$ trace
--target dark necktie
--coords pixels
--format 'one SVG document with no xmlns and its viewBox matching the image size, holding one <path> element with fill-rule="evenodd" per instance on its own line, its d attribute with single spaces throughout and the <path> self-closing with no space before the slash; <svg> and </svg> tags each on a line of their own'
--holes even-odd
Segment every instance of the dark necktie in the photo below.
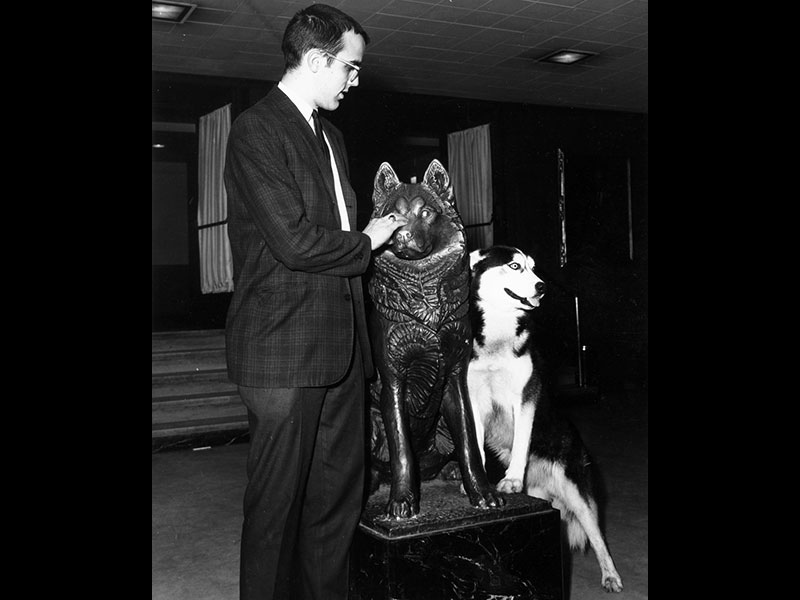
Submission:
<svg viewBox="0 0 800 600">
<path fill-rule="evenodd" d="M 312 112 L 314 128 L 315 133 L 321 148 L 326 158 L 330 161 L 329 151 L 326 143 L 324 137 L 320 120 L 317 109 Z"/>
</svg>

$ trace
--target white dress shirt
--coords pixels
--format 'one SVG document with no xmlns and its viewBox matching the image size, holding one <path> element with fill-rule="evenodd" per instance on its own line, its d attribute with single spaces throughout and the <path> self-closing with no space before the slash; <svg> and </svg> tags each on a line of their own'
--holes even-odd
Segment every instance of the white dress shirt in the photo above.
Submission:
<svg viewBox="0 0 800 600">
<path fill-rule="evenodd" d="M 326 135 L 323 129 L 323 136 L 328 149 L 334 181 L 334 186 L 342 227 L 343 230 L 350 231 L 350 225 L 345 204 L 341 183 L 333 152 Z M 313 121 L 312 115 L 314 108 L 296 95 L 279 81 L 278 88 L 282 90 L 297 107 L 307 122 L 315 136 Z"/>
</svg>

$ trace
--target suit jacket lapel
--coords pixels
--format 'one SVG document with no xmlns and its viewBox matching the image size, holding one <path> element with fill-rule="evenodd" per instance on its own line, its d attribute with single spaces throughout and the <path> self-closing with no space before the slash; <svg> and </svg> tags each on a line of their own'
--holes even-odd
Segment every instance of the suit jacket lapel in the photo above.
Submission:
<svg viewBox="0 0 800 600">
<path fill-rule="evenodd" d="M 336 208 L 336 198 L 332 171 L 327 165 L 328 161 L 319 145 L 315 134 L 295 105 L 276 85 L 268 94 L 274 99 L 276 107 L 283 113 L 287 120 L 294 125 L 309 148 L 309 152 L 315 156 L 319 174 L 322 178 L 329 193 L 329 199 Z M 338 208 L 335 213 L 338 215 Z"/>
</svg>

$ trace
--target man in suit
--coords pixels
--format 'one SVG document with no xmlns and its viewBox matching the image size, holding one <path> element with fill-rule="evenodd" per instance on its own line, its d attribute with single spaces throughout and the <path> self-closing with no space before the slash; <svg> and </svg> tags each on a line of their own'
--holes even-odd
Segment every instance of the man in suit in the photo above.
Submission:
<svg viewBox="0 0 800 600">
<path fill-rule="evenodd" d="M 347 156 L 342 133 L 326 119 L 321 119 L 322 139 L 315 134 L 316 109 L 335 110 L 350 88 L 358 85 L 360 67 L 369 36 L 355 20 L 333 7 L 317 4 L 298 12 L 287 25 L 282 44 L 286 65 L 279 84 L 233 122 L 229 136 L 224 177 L 228 198 L 228 225 L 234 264 L 234 291 L 227 315 L 226 338 L 228 372 L 249 412 L 250 435 L 241 547 L 240 596 L 243 600 L 290 598 L 329 600 L 348 597 L 348 553 L 362 508 L 365 469 L 365 377 L 372 375 L 371 351 L 367 333 L 361 276 L 367 269 L 372 251 L 386 243 L 396 228 L 407 222 L 401 214 L 372 219 L 361 233 L 356 230 L 356 195 L 349 183 Z"/>
</svg>

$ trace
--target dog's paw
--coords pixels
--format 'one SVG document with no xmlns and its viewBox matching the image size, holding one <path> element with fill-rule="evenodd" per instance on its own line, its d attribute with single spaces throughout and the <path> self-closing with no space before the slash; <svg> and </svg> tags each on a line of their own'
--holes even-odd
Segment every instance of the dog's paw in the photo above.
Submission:
<svg viewBox="0 0 800 600">
<path fill-rule="evenodd" d="M 419 512 L 419 500 L 418 496 L 409 491 L 404 493 L 392 494 L 385 508 L 385 513 L 390 517 L 397 519 L 404 519 L 416 516 Z"/>
<path fill-rule="evenodd" d="M 605 592 L 620 592 L 623 590 L 623 586 L 621 578 L 617 575 L 608 575 L 603 577 L 601 585 Z"/>
<path fill-rule="evenodd" d="M 486 489 L 480 490 L 475 490 L 471 493 L 468 493 L 471 505 L 477 508 L 487 509 L 490 508 L 499 508 L 505 505 L 505 499 L 501 496 L 495 493 L 491 487 L 487 487 Z"/>
<path fill-rule="evenodd" d="M 512 478 L 503 478 L 496 486 L 496 490 L 505 493 L 516 493 L 521 492 L 523 488 L 523 484 L 522 479 Z"/>
<path fill-rule="evenodd" d="M 417 515 L 420 509 L 412 503 L 405 501 L 394 501 L 387 504 L 386 510 L 386 514 L 390 517 L 397 519 L 404 519 L 411 518 Z"/>
</svg>

